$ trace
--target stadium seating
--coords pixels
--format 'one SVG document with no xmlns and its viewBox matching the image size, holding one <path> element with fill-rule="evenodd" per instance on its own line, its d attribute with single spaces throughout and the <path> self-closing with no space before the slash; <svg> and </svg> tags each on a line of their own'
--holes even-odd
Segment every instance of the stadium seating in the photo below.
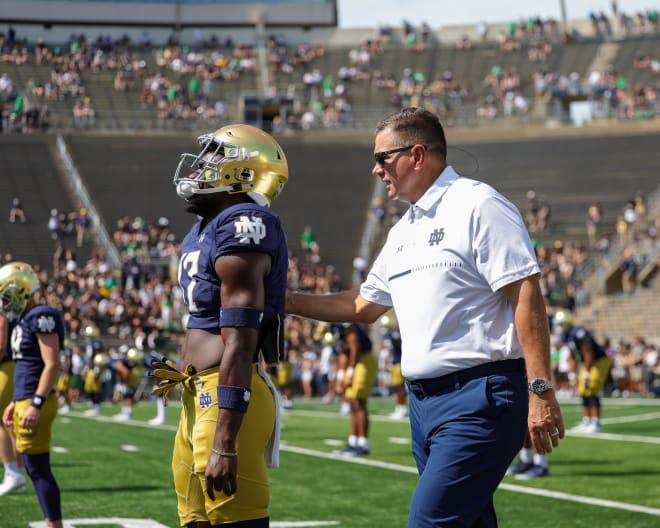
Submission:
<svg viewBox="0 0 660 528">
<path fill-rule="evenodd" d="M 5 209 L 0 212 L 0 255 L 11 254 L 15 260 L 22 260 L 51 269 L 55 243 L 46 227 L 52 208 L 68 212 L 77 210 L 75 203 L 68 192 L 52 154 L 54 140 L 54 136 L 36 136 L 4 135 L 0 152 L 0 194 L 3 198 Z M 11 199 L 16 196 L 20 197 L 28 221 L 24 224 L 10 224 L 7 220 Z"/>
</svg>

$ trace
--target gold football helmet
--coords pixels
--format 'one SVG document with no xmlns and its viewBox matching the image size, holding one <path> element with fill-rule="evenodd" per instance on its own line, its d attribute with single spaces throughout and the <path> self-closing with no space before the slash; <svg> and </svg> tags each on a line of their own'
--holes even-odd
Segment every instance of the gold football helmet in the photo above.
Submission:
<svg viewBox="0 0 660 528">
<path fill-rule="evenodd" d="M 13 262 L 0 267 L 0 309 L 6 316 L 9 321 L 14 321 L 23 311 L 31 295 L 40 288 L 39 281 L 31 266 L 24 262 Z"/>
<path fill-rule="evenodd" d="M 570 328 L 573 324 L 573 314 L 568 310 L 559 310 L 554 315 L 554 323 L 563 329 Z"/>
<path fill-rule="evenodd" d="M 280 146 L 270 135 L 258 128 L 243 124 L 233 124 L 221 128 L 212 133 L 197 137 L 202 150 L 198 154 L 182 153 L 175 175 L 174 180 L 179 197 L 187 200 L 195 194 L 226 192 L 230 194 L 246 193 L 259 205 L 269 207 L 273 200 L 279 195 L 288 179 L 288 164 L 283 151 Z"/>
</svg>

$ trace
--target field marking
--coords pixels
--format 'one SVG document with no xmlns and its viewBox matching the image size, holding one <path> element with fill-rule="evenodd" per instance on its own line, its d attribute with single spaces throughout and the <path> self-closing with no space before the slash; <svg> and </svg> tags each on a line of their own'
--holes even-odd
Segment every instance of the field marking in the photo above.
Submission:
<svg viewBox="0 0 660 528">
<path fill-rule="evenodd" d="M 660 438 L 637 435 L 627 435 L 611 433 L 605 433 L 601 432 L 597 433 L 583 433 L 566 431 L 567 436 L 583 438 L 588 438 L 595 439 L 616 441 L 633 442 L 655 444 L 660 444 Z"/>
<path fill-rule="evenodd" d="M 63 520 L 63 528 L 76 528 L 83 525 L 91 526 L 100 525 L 118 525 L 124 528 L 170 528 L 152 519 L 120 518 L 115 516 L 110 518 L 93 518 L 71 519 Z M 44 520 L 37 522 L 33 522 L 29 524 L 30 528 L 47 528 L 47 524 Z"/>
<path fill-rule="evenodd" d="M 272 528 L 287 528 L 310 527 L 318 527 L 337 526 L 341 523 L 337 521 L 279 521 L 277 522 L 270 522 L 269 525 Z"/>
<path fill-rule="evenodd" d="M 406 438 L 398 437 L 389 437 L 388 440 L 389 443 L 401 445 L 407 445 L 411 443 L 411 439 L 407 437 Z"/>
<path fill-rule="evenodd" d="M 546 497 L 592 505 L 617 509 L 660 516 L 660 509 L 633 504 L 589 497 L 542 489 L 524 487 L 512 484 L 502 483 L 499 488 L 510 491 Z"/>
<path fill-rule="evenodd" d="M 601 423 L 604 424 L 630 423 L 640 421 L 652 420 L 660 418 L 660 412 L 655 412 L 653 413 L 642 413 L 644 414 L 625 416 L 617 417 L 601 419 Z"/>
<path fill-rule="evenodd" d="M 660 509 L 622 502 L 577 495 L 567 493 L 510 484 L 501 483 L 498 488 L 503 490 L 534 495 L 561 500 L 617 509 L 660 516 Z M 362 465 L 403 472 L 418 475 L 416 467 L 387 463 L 371 459 L 357 458 L 349 458 L 329 453 L 317 451 L 311 449 L 296 447 L 285 444 L 280 446 L 281 450 L 298 454 Z"/>
</svg>

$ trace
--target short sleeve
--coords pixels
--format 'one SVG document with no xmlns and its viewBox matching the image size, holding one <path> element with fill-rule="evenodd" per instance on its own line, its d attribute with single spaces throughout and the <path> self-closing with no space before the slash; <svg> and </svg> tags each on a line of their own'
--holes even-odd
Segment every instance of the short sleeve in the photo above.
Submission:
<svg viewBox="0 0 660 528">
<path fill-rule="evenodd" d="M 493 291 L 497 290 L 506 285 L 529 276 L 540 273 L 540 268 L 530 239 L 519 211 L 512 203 L 495 191 L 487 194 L 479 206 L 475 209 L 473 217 L 473 225 L 474 231 L 473 246 L 476 266 Z"/>
</svg>

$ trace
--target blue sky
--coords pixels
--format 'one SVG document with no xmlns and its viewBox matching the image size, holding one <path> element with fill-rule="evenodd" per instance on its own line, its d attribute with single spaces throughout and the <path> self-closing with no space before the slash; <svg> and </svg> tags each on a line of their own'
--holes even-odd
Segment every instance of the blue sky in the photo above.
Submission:
<svg viewBox="0 0 660 528">
<path fill-rule="evenodd" d="M 417 26 L 425 21 L 433 28 L 447 25 L 477 23 L 481 20 L 492 22 L 505 22 L 532 15 L 538 15 L 544 18 L 551 16 L 561 20 L 561 0 L 541 0 L 534 2 L 522 0 L 465 0 L 459 1 L 451 0 L 338 0 L 339 27 L 372 27 L 384 24 L 399 26 L 404 18 Z M 568 18 L 586 18 L 590 11 L 604 10 L 607 14 L 611 14 L 611 0 L 564 0 Z M 660 9 L 660 0 L 617 0 L 619 9 L 631 14 L 649 8 Z"/>
</svg>

